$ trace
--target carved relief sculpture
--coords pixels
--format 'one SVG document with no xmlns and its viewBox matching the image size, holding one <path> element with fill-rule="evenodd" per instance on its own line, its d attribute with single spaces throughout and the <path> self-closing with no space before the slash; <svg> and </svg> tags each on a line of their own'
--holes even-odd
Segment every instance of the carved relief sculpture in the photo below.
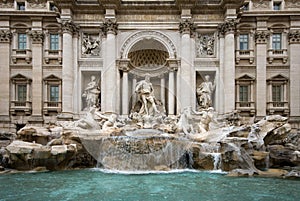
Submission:
<svg viewBox="0 0 300 201">
<path fill-rule="evenodd" d="M 300 3 L 299 0 L 285 0 L 285 8 L 293 8 L 300 7 Z"/>
<path fill-rule="evenodd" d="M 253 7 L 256 8 L 260 9 L 264 8 L 268 8 L 269 6 L 270 1 L 268 0 L 252 0 L 253 4 Z"/>
<path fill-rule="evenodd" d="M 28 4 L 29 9 L 30 8 L 41 9 L 46 9 L 47 7 L 47 0 L 27 0 Z"/>
<path fill-rule="evenodd" d="M 101 40 L 99 36 L 91 35 L 87 34 L 83 34 L 82 39 L 82 55 L 88 55 L 95 56 L 99 56 L 100 54 L 101 47 L 100 46 Z"/>
<path fill-rule="evenodd" d="M 214 55 L 214 43 L 215 39 L 213 34 L 209 34 L 203 35 L 204 34 L 199 34 L 197 38 L 196 47 L 196 55 L 197 57 L 210 56 Z"/>
</svg>

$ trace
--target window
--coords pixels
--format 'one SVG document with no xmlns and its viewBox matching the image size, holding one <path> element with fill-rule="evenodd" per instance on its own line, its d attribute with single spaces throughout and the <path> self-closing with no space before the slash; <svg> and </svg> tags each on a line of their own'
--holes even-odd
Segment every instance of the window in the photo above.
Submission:
<svg viewBox="0 0 300 201">
<path fill-rule="evenodd" d="M 239 38 L 240 42 L 240 50 L 248 50 L 248 34 L 241 34 Z"/>
<path fill-rule="evenodd" d="M 23 33 L 19 33 L 21 34 L 18 34 L 18 49 L 23 50 L 25 50 L 27 45 L 26 42 L 27 44 L 27 35 Z"/>
<path fill-rule="evenodd" d="M 17 2 L 17 10 L 25 10 L 25 2 Z"/>
<path fill-rule="evenodd" d="M 282 42 L 281 34 L 279 33 L 275 33 L 274 35 L 273 33 L 272 40 L 272 46 L 273 50 L 280 50 L 281 48 L 281 40 Z"/>
<path fill-rule="evenodd" d="M 27 85 L 25 84 L 18 84 L 17 87 L 17 101 L 22 102 L 26 102 L 27 92 Z"/>
<path fill-rule="evenodd" d="M 52 3 L 50 1 L 50 5 L 49 8 L 51 11 L 55 11 L 56 10 L 56 6 Z"/>
<path fill-rule="evenodd" d="M 50 95 L 49 100 L 51 102 L 58 102 L 59 100 L 59 86 L 57 85 L 50 85 L 49 89 L 50 87 L 49 93 L 50 91 L 49 97 Z"/>
<path fill-rule="evenodd" d="M 282 102 L 283 100 L 283 85 L 278 84 L 276 85 L 272 85 L 272 101 L 275 102 Z"/>
<path fill-rule="evenodd" d="M 249 3 L 245 3 L 242 7 L 241 9 L 244 11 L 248 11 L 249 9 Z"/>
<path fill-rule="evenodd" d="M 248 102 L 249 100 L 249 86 L 247 85 L 240 85 L 239 88 L 239 101 L 242 102 Z"/>
<path fill-rule="evenodd" d="M 50 34 L 50 50 L 59 50 L 59 35 L 57 34 Z"/>
<path fill-rule="evenodd" d="M 273 5 L 273 10 L 281 10 L 281 2 L 274 2 Z"/>
</svg>

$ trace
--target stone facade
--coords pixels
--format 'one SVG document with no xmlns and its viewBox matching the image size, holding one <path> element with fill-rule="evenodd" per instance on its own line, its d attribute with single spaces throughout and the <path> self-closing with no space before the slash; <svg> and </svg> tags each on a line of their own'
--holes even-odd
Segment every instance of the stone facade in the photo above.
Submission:
<svg viewBox="0 0 300 201">
<path fill-rule="evenodd" d="M 198 107 L 196 91 L 207 74 L 216 83 L 212 98 L 213 106 L 219 114 L 225 114 L 237 109 L 246 118 L 260 119 L 266 115 L 277 114 L 288 116 L 294 128 L 300 128 L 300 6 L 298 1 L 288 0 L 241 0 L 175 1 L 113 0 L 109 1 L 99 0 L 73 0 L 59 1 L 8 0 L 0 2 L 0 69 L 1 73 L 0 86 L 0 130 L 14 130 L 26 124 L 43 125 L 61 119 L 77 119 L 83 114 L 86 107 L 85 90 L 93 75 L 101 93 L 98 104 L 103 112 L 114 112 L 125 116 L 129 114 L 136 96 L 135 85 L 149 73 L 156 97 L 164 106 L 168 115 L 177 115 L 187 106 Z"/>
</svg>

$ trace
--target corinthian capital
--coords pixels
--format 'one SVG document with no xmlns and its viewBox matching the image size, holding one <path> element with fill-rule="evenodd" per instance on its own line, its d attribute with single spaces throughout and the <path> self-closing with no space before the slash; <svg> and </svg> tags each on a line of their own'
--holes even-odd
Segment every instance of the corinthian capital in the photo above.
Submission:
<svg viewBox="0 0 300 201">
<path fill-rule="evenodd" d="M 101 28 L 103 33 L 105 34 L 103 35 L 107 35 L 108 33 L 116 35 L 117 34 L 118 26 L 118 25 L 115 20 L 111 19 L 106 19 Z"/>
<path fill-rule="evenodd" d="M 225 23 L 219 24 L 218 29 L 220 34 L 224 35 L 228 33 L 234 33 L 236 29 L 236 25 L 238 22 L 238 20 L 236 19 L 228 19 L 224 22 Z"/>
<path fill-rule="evenodd" d="M 29 31 L 29 34 L 31 38 L 33 43 L 42 43 L 44 38 L 44 35 L 42 31 Z"/>
<path fill-rule="evenodd" d="M 288 35 L 289 39 L 289 43 L 300 43 L 300 30 L 291 30 L 289 34 Z"/>
<path fill-rule="evenodd" d="M 78 27 L 72 20 L 61 20 L 61 23 L 63 32 L 67 32 L 71 34 L 72 34 L 78 31 L 79 28 Z"/>
<path fill-rule="evenodd" d="M 270 35 L 269 31 L 257 31 L 255 34 L 255 39 L 256 43 L 262 44 L 267 43 L 268 39 Z"/>
<path fill-rule="evenodd" d="M 0 30 L 0 42 L 10 42 L 10 40 L 12 36 L 11 32 L 8 30 Z"/>
<path fill-rule="evenodd" d="M 195 28 L 193 22 L 189 19 L 185 19 L 181 21 L 179 25 L 179 32 L 182 34 L 188 34 L 193 35 L 193 34 L 195 30 Z"/>
</svg>

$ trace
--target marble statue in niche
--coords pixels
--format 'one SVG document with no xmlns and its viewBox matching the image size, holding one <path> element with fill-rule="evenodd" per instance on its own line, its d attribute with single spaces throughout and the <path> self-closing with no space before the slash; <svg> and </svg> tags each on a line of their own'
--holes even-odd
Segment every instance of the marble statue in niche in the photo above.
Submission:
<svg viewBox="0 0 300 201">
<path fill-rule="evenodd" d="M 215 39 L 213 34 L 208 34 L 202 35 L 204 34 L 199 34 L 197 38 L 196 49 L 196 56 L 199 57 L 211 56 L 214 55 L 214 43 Z"/>
<path fill-rule="evenodd" d="M 100 46 L 101 40 L 99 36 L 98 35 L 84 34 L 83 33 L 82 40 L 82 54 L 85 55 L 95 56 L 99 56 L 100 54 L 101 47 Z"/>
<path fill-rule="evenodd" d="M 154 91 L 152 84 L 150 81 L 150 78 L 147 74 L 145 77 L 145 80 L 141 80 L 141 81 L 137 83 L 135 90 L 136 94 L 137 93 L 139 101 L 141 101 L 142 104 L 140 110 L 139 109 L 139 114 L 143 114 L 148 115 L 152 114 L 159 113 L 158 109 L 157 108 L 155 100 Z"/>
<path fill-rule="evenodd" d="M 205 75 L 205 79 L 204 80 L 197 88 L 196 94 L 197 96 L 197 100 L 199 107 L 203 109 L 208 109 L 206 108 L 212 107 L 212 95 L 215 89 L 216 86 L 215 79 L 214 82 L 212 82 L 210 81 L 210 77 L 209 75 Z"/>
<path fill-rule="evenodd" d="M 86 109 L 93 107 L 100 107 L 99 99 L 100 91 L 99 82 L 96 81 L 96 77 L 93 75 L 92 74 L 90 82 L 88 83 L 86 88 L 84 89 L 84 93 L 82 95 L 86 100 L 86 105 L 87 105 Z"/>
</svg>

